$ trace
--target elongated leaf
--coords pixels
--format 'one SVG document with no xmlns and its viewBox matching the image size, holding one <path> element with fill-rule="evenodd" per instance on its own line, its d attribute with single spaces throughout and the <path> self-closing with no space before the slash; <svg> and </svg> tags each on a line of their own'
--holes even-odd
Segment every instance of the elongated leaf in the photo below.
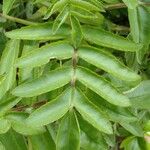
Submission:
<svg viewBox="0 0 150 150">
<path fill-rule="evenodd" d="M 1 118 L 0 119 L 0 134 L 4 134 L 5 133 L 10 129 L 11 125 L 11 124 L 7 119 Z"/>
<path fill-rule="evenodd" d="M 11 150 L 9 149 L 14 150 L 27 150 L 27 144 L 24 137 L 21 135 L 17 133 L 11 129 L 6 133 L 4 134 L 0 134 L 0 140 L 3 145 L 4 145 L 5 149 L 6 150 Z"/>
<path fill-rule="evenodd" d="M 133 8 L 135 9 L 128 9 L 128 13 L 129 21 L 131 30 L 131 34 L 134 42 L 135 41 L 137 43 L 139 43 L 140 37 L 139 22 L 138 13 L 137 8 Z"/>
<path fill-rule="evenodd" d="M 100 143 L 95 142 L 95 141 L 87 136 L 85 132 L 81 132 L 81 149 L 84 150 L 88 150 L 86 149 L 91 150 L 108 150 L 108 146 L 101 145 L 104 144 L 102 142 Z M 101 140 L 100 138 L 99 140 Z"/>
<path fill-rule="evenodd" d="M 34 67 L 42 65 L 46 63 L 48 63 L 48 61 L 52 58 L 56 58 L 61 60 L 64 59 L 71 58 L 73 54 L 73 47 L 68 44 L 69 43 L 63 42 L 54 42 L 56 43 L 49 44 L 40 48 L 35 49 L 31 51 L 17 60 L 16 65 L 16 66 L 21 68 L 24 67 L 32 67 L 30 66 Z"/>
<path fill-rule="evenodd" d="M 5 80 L 3 80 L 2 84 L 0 86 L 0 98 L 2 98 L 7 91 L 11 88 L 14 83 L 16 79 L 16 68 L 14 68 L 14 64 L 17 57 L 18 57 L 19 49 L 19 41 L 17 40 L 12 40 L 8 41 L 4 50 L 2 54 L 0 65 L 0 75 L 4 75 L 6 76 Z"/>
<path fill-rule="evenodd" d="M 85 38 L 85 39 L 98 45 L 99 45 L 111 48 L 118 50 L 125 51 L 136 51 L 140 49 L 141 48 L 141 44 L 137 44 L 125 38 L 111 33 L 107 31 L 105 31 L 101 29 L 95 29 L 91 27 L 85 26 L 83 27 L 82 28 L 83 34 Z"/>
<path fill-rule="evenodd" d="M 78 90 L 78 92 L 76 89 L 75 94 L 75 99 L 74 103 L 75 107 L 83 117 L 83 118 L 91 124 L 97 129 L 100 131 L 101 131 L 108 134 L 112 134 L 112 128 L 110 123 L 107 119 L 104 114 L 100 112 L 100 111 L 96 106 L 89 102 L 89 100 L 85 97 L 82 92 Z"/>
<path fill-rule="evenodd" d="M 52 23 L 40 23 L 42 24 L 28 26 L 26 27 L 22 27 L 21 29 L 17 29 L 9 32 L 6 32 L 6 36 L 10 38 L 17 39 L 36 40 L 50 40 L 63 39 L 67 36 L 69 35 L 69 31 L 67 26 L 62 26 L 57 32 L 57 34 L 53 35 L 52 30 Z"/>
<path fill-rule="evenodd" d="M 60 13 L 55 20 L 53 24 L 52 30 L 54 34 L 56 33 L 61 26 L 66 20 L 69 14 L 68 5 L 66 5 Z"/>
<path fill-rule="evenodd" d="M 150 16 L 150 13 L 147 8 L 143 6 L 139 6 L 138 9 L 139 22 L 141 23 L 139 23 L 140 27 L 139 25 L 140 29 L 140 42 L 144 43 L 145 45 L 150 44 L 149 37 L 150 39 L 150 24 L 149 20 Z"/>
<path fill-rule="evenodd" d="M 66 115 L 62 120 L 58 131 L 56 147 L 58 148 L 56 149 L 63 150 L 79 150 L 80 148 L 80 133 L 79 128 L 78 121 L 74 112 L 69 112 L 69 114 L 66 114 Z"/>
<path fill-rule="evenodd" d="M 146 81 L 142 81 L 138 86 L 133 89 L 130 89 L 132 90 L 126 92 L 126 94 L 130 99 L 132 106 L 136 108 L 147 109 L 149 109 L 150 107 L 150 91 L 149 93 L 150 89 L 150 81 L 148 80 L 144 80 Z"/>
<path fill-rule="evenodd" d="M 115 86 L 113 86 L 107 81 L 101 77 L 97 75 L 89 70 L 84 68 L 78 67 L 77 72 L 77 78 L 79 81 L 90 89 L 92 90 L 99 95 L 109 102 L 115 105 L 121 106 L 124 107 L 130 106 L 130 102 L 128 98 L 124 95 L 122 94 L 113 87 Z"/>
<path fill-rule="evenodd" d="M 79 16 L 86 19 L 95 18 L 96 18 L 95 14 L 89 10 L 84 8 L 85 7 L 80 7 L 77 5 L 71 5 L 71 14 L 74 16 L 80 17 Z"/>
<path fill-rule="evenodd" d="M 56 89 L 61 87 L 65 85 L 71 81 L 71 68 L 65 67 L 67 68 L 60 68 L 50 72 L 48 74 L 44 75 L 39 78 L 29 82 L 22 84 L 15 88 L 12 92 L 13 95 L 23 97 L 31 97 L 39 95 Z"/>
<path fill-rule="evenodd" d="M 138 6 L 138 0 L 124 0 L 122 1 L 126 4 L 128 8 L 133 9 L 137 6 Z"/>
<path fill-rule="evenodd" d="M 54 142 L 51 136 L 48 132 L 44 132 L 46 133 L 38 135 L 29 136 L 29 141 L 31 144 L 33 150 L 47 150 L 51 149 L 52 150 L 56 150 L 56 147 Z"/>
<path fill-rule="evenodd" d="M 2 116 L 4 114 L 16 105 L 21 99 L 22 98 L 12 98 L 0 104 L 0 116 Z"/>
<path fill-rule="evenodd" d="M 96 11 L 100 11 L 100 9 L 96 6 L 88 2 L 79 0 L 71 0 L 71 3 L 74 5 L 78 5 L 76 6 L 82 7 L 88 10 L 92 10 L 91 11 L 93 10 Z"/>
<path fill-rule="evenodd" d="M 82 32 L 79 20 L 75 17 L 73 16 L 70 17 L 72 29 L 72 41 L 75 48 L 78 48 L 82 40 Z"/>
<path fill-rule="evenodd" d="M 143 135 L 143 131 L 139 123 L 137 122 L 128 123 L 124 122 L 121 122 L 120 125 L 124 127 L 125 129 L 131 133 L 136 136 L 143 137 L 144 133 Z"/>
<path fill-rule="evenodd" d="M 3 12 L 4 14 L 8 14 L 10 10 L 11 10 L 13 5 L 15 1 L 16 0 L 3 0 L 3 6 L 2 4 L 3 8 Z"/>
<path fill-rule="evenodd" d="M 9 40 L 6 45 L 1 58 L 0 69 L 0 74 L 7 73 L 9 72 L 9 69 L 14 65 L 12 65 L 17 57 L 18 56 L 19 46 L 19 40 Z"/>
<path fill-rule="evenodd" d="M 110 120 L 113 121 L 120 123 L 121 122 L 127 122 L 125 123 L 137 121 L 137 118 L 126 108 L 113 105 L 109 103 L 102 98 L 91 90 L 87 89 L 86 93 L 85 94 L 92 103 L 93 103 L 102 110 L 106 112 Z"/>
<path fill-rule="evenodd" d="M 145 140 L 142 138 L 138 138 L 133 136 L 129 136 L 131 137 L 127 137 L 126 140 L 125 138 L 121 144 L 120 148 L 124 148 L 124 150 L 132 150 L 130 149 L 135 150 L 148 150 L 146 149 Z"/>
<path fill-rule="evenodd" d="M 67 3 L 67 0 L 61 0 L 57 1 L 51 8 L 51 6 L 49 7 L 47 12 L 45 16 L 44 15 L 44 19 L 48 19 L 52 14 L 58 11 L 64 7 Z"/>
<path fill-rule="evenodd" d="M 19 69 L 19 79 L 20 83 L 28 79 L 32 79 L 33 77 L 33 67 L 31 66 L 33 62 L 33 60 L 30 64 L 30 66 Z M 21 57 L 22 55 L 22 57 L 29 53 L 32 49 L 34 49 L 38 48 L 39 44 L 37 42 L 33 41 L 24 41 L 24 45 L 22 53 Z"/>
<path fill-rule="evenodd" d="M 44 127 L 36 127 L 36 128 L 32 126 L 32 127 L 26 124 L 25 121 L 28 116 L 28 114 L 27 113 L 13 112 L 11 113 L 9 113 L 6 117 L 11 123 L 13 129 L 17 132 L 24 135 L 33 135 L 40 134 L 46 131 Z"/>
<path fill-rule="evenodd" d="M 31 125 L 32 126 L 41 126 L 46 125 L 59 119 L 69 110 L 69 102 L 71 98 L 71 93 L 70 89 L 68 90 L 67 90 L 62 94 L 54 100 L 49 102 L 33 112 L 29 117 L 27 120 L 27 124 Z"/>
<path fill-rule="evenodd" d="M 150 13 L 149 13 L 147 8 L 143 6 L 138 6 L 137 8 L 131 9 L 129 7 L 128 12 L 129 20 L 130 24 L 131 32 L 133 40 L 137 43 L 143 43 L 143 47 L 138 51 L 137 52 L 137 59 L 139 63 L 142 63 L 142 61 L 144 57 L 144 56 L 147 52 L 149 43 L 150 43 L 149 41 L 150 33 L 149 35 L 150 31 L 150 25 L 149 20 L 148 18 L 150 17 Z"/>
<path fill-rule="evenodd" d="M 82 148 L 92 150 L 108 150 L 108 147 L 103 137 L 101 132 L 95 128 L 89 123 L 83 119 L 80 115 L 78 115 L 78 119 L 81 131 L 80 134 L 81 132 L 81 144 L 80 144 Z"/>
<path fill-rule="evenodd" d="M 103 2 L 102 2 L 98 0 L 85 0 L 87 1 L 99 8 L 99 9 L 101 12 L 105 12 L 104 5 L 103 7 Z"/>
<path fill-rule="evenodd" d="M 96 49 L 91 47 L 83 47 L 78 50 L 79 57 L 80 57 L 86 61 L 94 65 L 99 68 L 100 68 L 121 79 L 127 81 L 139 82 L 140 80 L 140 76 L 135 73 L 128 68 L 118 60 L 112 55 L 100 49 Z"/>
</svg>

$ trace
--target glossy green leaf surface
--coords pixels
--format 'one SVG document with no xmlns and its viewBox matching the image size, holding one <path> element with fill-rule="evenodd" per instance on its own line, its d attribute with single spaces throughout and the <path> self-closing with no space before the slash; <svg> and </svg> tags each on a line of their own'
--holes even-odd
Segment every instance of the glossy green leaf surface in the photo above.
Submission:
<svg viewBox="0 0 150 150">
<path fill-rule="evenodd" d="M 110 54 L 104 51 L 105 50 L 98 49 L 91 47 L 82 47 L 84 48 L 80 48 L 78 52 L 80 57 L 86 61 L 94 65 L 99 68 L 100 68 L 117 77 L 123 80 L 128 81 L 139 82 L 140 80 L 140 76 L 135 73 L 128 68 L 113 56 Z"/>
<path fill-rule="evenodd" d="M 40 134 L 46 132 L 45 128 L 43 127 L 36 127 L 36 128 L 32 126 L 32 127 L 26 124 L 25 121 L 28 116 L 28 114 L 27 113 L 13 112 L 11 113 L 9 113 L 6 117 L 11 123 L 12 128 L 17 132 L 24 135 L 33 135 Z"/>
<path fill-rule="evenodd" d="M 28 122 L 26 123 L 32 126 L 39 126 L 46 125 L 59 119 L 69 110 L 69 101 L 71 98 L 71 94 L 70 90 L 67 90 L 65 91 L 58 97 L 52 101 L 51 101 L 46 104 L 42 106 L 38 109 L 33 112 L 29 117 L 26 122 Z"/>
<path fill-rule="evenodd" d="M 29 0 L 3 0 L 0 4 L 0 150 L 149 150 L 150 144 L 150 60 L 150 0 Z"/>
<path fill-rule="evenodd" d="M 112 48 L 117 50 L 126 51 L 131 51 L 133 52 L 139 50 L 141 48 L 141 44 L 137 44 L 125 38 L 111 33 L 107 31 L 101 30 L 103 29 L 95 29 L 91 27 L 90 28 L 86 26 L 85 26 L 83 27 L 82 28 L 83 34 L 86 40 L 101 46 Z"/>
<path fill-rule="evenodd" d="M 49 74 L 44 75 L 39 78 L 34 80 L 27 83 L 24 83 L 15 88 L 12 93 L 13 95 L 23 97 L 31 97 L 39 95 L 56 89 L 61 87 L 65 85 L 70 82 L 71 78 L 71 69 L 67 67 L 68 68 L 60 68 L 56 70 L 49 72 Z"/>
<path fill-rule="evenodd" d="M 131 103 L 133 107 L 138 108 L 149 109 L 150 107 L 150 92 L 149 94 L 150 86 L 150 81 L 149 80 L 141 82 L 138 86 L 133 89 L 130 89 L 132 90 L 126 92 L 126 95 L 131 99 Z"/>
<path fill-rule="evenodd" d="M 87 69 L 86 69 L 79 67 L 78 66 L 77 73 L 77 79 L 83 84 L 88 87 L 96 93 L 98 94 L 106 100 L 111 103 L 115 105 L 121 106 L 124 107 L 130 106 L 130 102 L 128 98 L 115 89 L 115 87 L 110 84 L 109 83 L 109 82 L 104 79 L 96 74 Z"/>
<path fill-rule="evenodd" d="M 45 16 L 44 15 L 44 19 L 48 19 L 53 13 L 55 13 L 61 9 L 67 4 L 67 0 L 59 0 L 61 1 L 56 1 L 56 3 L 53 3 L 55 4 L 51 7 L 52 6 L 49 7 L 47 12 Z"/>
<path fill-rule="evenodd" d="M 50 147 L 51 149 L 52 150 L 56 150 L 56 147 L 54 142 L 51 136 L 48 132 L 46 132 L 43 134 L 29 136 L 29 142 L 31 143 L 32 147 L 33 150 L 49 150 Z"/>
<path fill-rule="evenodd" d="M 79 48 L 78 47 L 80 44 L 82 40 L 82 31 L 79 20 L 75 17 L 73 16 L 70 17 L 70 18 L 72 30 L 71 35 L 72 33 L 72 41 L 75 48 Z"/>
<path fill-rule="evenodd" d="M 4 134 L 0 134 L 0 140 L 3 145 L 4 145 L 5 149 L 5 150 L 9 150 L 11 148 L 13 150 L 27 150 L 27 144 L 23 136 L 17 133 L 11 129 L 6 133 Z"/>
<path fill-rule="evenodd" d="M 123 127 L 134 135 L 136 136 L 143 137 L 144 133 L 143 135 L 143 131 L 139 123 L 137 122 L 127 123 L 123 122 L 119 124 L 122 126 L 123 126 Z"/>
<path fill-rule="evenodd" d="M 133 1 L 129 0 L 123 0 L 123 1 L 130 9 L 134 9 L 138 4 L 138 0 L 131 0 Z"/>
<path fill-rule="evenodd" d="M 53 35 L 52 28 L 52 23 L 43 23 L 41 24 L 28 26 L 26 27 L 22 27 L 21 29 L 17 29 L 12 31 L 6 32 L 6 36 L 10 38 L 17 39 L 34 40 L 49 40 L 64 39 L 68 34 L 69 36 L 68 28 L 67 28 L 64 26 L 60 27 L 62 28 L 57 31 L 57 34 Z"/>
<path fill-rule="evenodd" d="M 39 47 L 41 48 L 34 49 L 27 53 L 23 56 L 18 59 L 16 63 L 16 66 L 21 68 L 23 67 L 27 67 L 31 66 L 33 67 L 40 66 L 49 62 L 50 59 L 54 59 L 54 58 L 62 60 L 63 59 L 67 59 L 72 57 L 73 53 L 73 47 L 71 46 L 66 42 L 55 42 L 57 43 L 53 42 L 55 43 L 48 44 L 45 46 Z"/>
<path fill-rule="evenodd" d="M 111 124 L 107 119 L 105 115 L 102 113 L 101 112 L 96 106 L 89 102 L 89 100 L 80 92 L 82 91 L 76 90 L 75 95 L 75 107 L 83 117 L 83 118 L 91 124 L 97 129 L 100 131 L 105 132 L 103 133 L 111 134 L 113 133 L 112 129 Z"/>
<path fill-rule="evenodd" d="M 16 0 L 3 0 L 3 12 L 4 14 L 8 14 L 11 9 L 13 5 Z"/>
<path fill-rule="evenodd" d="M 0 104 L 0 116 L 4 114 L 16 105 L 21 99 L 22 98 L 12 98 L 8 100 L 7 101 Z"/>
<path fill-rule="evenodd" d="M 1 99 L 3 95 L 11 88 L 15 81 L 16 77 L 16 68 L 14 67 L 14 63 L 15 63 L 17 56 L 18 58 L 19 49 L 19 45 L 20 41 L 18 40 L 12 40 L 8 41 L 2 55 L 0 63 L 0 73 L 1 75 L 5 75 L 6 76 L 5 80 L 3 80 L 2 84 L 0 86 L 0 97 Z"/>
<path fill-rule="evenodd" d="M 5 133 L 10 129 L 11 125 L 11 122 L 10 124 L 9 120 L 2 118 L 0 118 L 0 134 L 4 134 Z"/>
<path fill-rule="evenodd" d="M 65 21 L 67 18 L 69 14 L 69 12 L 67 8 L 69 7 L 67 6 L 66 5 L 60 13 L 55 20 L 53 24 L 53 26 L 52 30 L 54 34 L 56 33 L 61 26 Z"/>
<path fill-rule="evenodd" d="M 92 10 L 99 11 L 100 9 L 94 5 L 86 1 L 75 0 L 71 0 L 71 3 L 74 5 L 78 5 L 76 6 L 82 7 L 88 10 Z"/>
<path fill-rule="evenodd" d="M 79 150 L 80 148 L 80 131 L 78 121 L 74 112 L 69 112 L 69 113 L 65 115 L 63 119 L 61 121 L 59 129 L 57 135 L 56 149 L 63 150 L 71 150 L 69 149 L 75 150 Z"/>
</svg>

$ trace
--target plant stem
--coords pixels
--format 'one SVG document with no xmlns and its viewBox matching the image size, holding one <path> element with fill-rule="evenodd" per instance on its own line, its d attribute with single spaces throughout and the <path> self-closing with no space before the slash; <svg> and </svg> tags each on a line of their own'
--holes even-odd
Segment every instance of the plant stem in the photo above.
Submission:
<svg viewBox="0 0 150 150">
<path fill-rule="evenodd" d="M 39 24 L 34 22 L 33 22 L 22 19 L 11 16 L 0 13 L 0 17 L 2 17 L 11 21 L 15 22 L 26 25 L 32 25 Z"/>
<path fill-rule="evenodd" d="M 128 7 L 123 3 L 117 3 L 115 4 L 110 4 L 105 6 L 105 9 L 108 10 L 119 9 Z M 140 1 L 139 4 L 139 5 L 144 6 L 150 6 L 150 2 L 144 2 Z"/>
<path fill-rule="evenodd" d="M 108 10 L 118 9 L 122 8 L 126 8 L 126 5 L 123 3 L 118 3 L 114 4 L 110 4 L 105 6 L 105 9 Z"/>
</svg>

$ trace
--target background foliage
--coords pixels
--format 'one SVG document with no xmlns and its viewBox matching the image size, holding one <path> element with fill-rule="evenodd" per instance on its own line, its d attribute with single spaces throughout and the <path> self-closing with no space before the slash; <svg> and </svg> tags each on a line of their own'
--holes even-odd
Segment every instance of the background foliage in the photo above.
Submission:
<svg viewBox="0 0 150 150">
<path fill-rule="evenodd" d="M 0 5 L 0 52 L 1 56 L 0 65 L 0 150 L 80 150 L 116 150 L 120 149 L 129 150 L 150 150 L 150 114 L 149 110 L 150 106 L 150 59 L 149 55 L 150 33 L 150 0 L 144 0 L 142 1 L 136 0 L 45 0 L 4 0 Z"/>
</svg>

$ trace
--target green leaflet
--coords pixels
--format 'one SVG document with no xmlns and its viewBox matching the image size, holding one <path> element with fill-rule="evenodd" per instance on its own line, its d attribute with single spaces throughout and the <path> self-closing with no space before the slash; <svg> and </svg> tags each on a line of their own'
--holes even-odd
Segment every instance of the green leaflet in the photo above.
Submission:
<svg viewBox="0 0 150 150">
<path fill-rule="evenodd" d="M 6 73 L 10 70 L 7 69 L 9 69 L 13 66 L 12 65 L 17 57 L 19 46 L 19 40 L 15 40 L 11 39 L 13 40 L 9 40 L 6 45 L 2 55 L 1 60 L 0 68 L 1 68 L 0 72 L 1 74 Z"/>
<path fill-rule="evenodd" d="M 22 82 L 28 79 L 32 79 L 33 75 L 33 67 L 32 66 L 33 60 L 30 64 L 30 66 L 19 69 L 19 82 Z M 22 57 L 29 53 L 32 49 L 34 49 L 38 48 L 39 44 L 37 42 L 33 41 L 24 41 L 24 47 L 23 45 L 22 56 L 21 54 Z"/>
<path fill-rule="evenodd" d="M 72 37 L 72 42 L 75 48 L 78 48 L 79 47 L 83 37 L 82 34 L 82 32 L 79 20 L 75 17 L 71 15 L 70 19 L 71 23 L 72 31 L 71 33 Z"/>
<path fill-rule="evenodd" d="M 16 63 L 16 66 L 20 68 L 25 67 L 31 67 L 31 66 L 33 67 L 40 66 L 49 62 L 49 60 L 54 58 L 62 60 L 63 59 L 67 59 L 72 57 L 73 53 L 73 47 L 71 46 L 66 42 L 53 42 L 55 43 L 48 44 L 39 48 L 32 50 L 31 51 L 27 53 L 23 56 L 18 59 Z"/>
<path fill-rule="evenodd" d="M 107 81 L 93 72 L 90 71 L 90 70 L 80 67 L 78 67 L 77 70 L 77 79 L 83 84 L 96 93 L 112 104 L 124 107 L 130 106 L 130 102 L 128 98 L 124 95 L 120 93 L 120 92 L 116 90 L 114 86 L 113 86 Z"/>
<path fill-rule="evenodd" d="M 108 150 L 108 147 L 106 146 L 101 145 L 104 144 L 100 141 L 100 143 L 95 142 L 94 140 L 87 136 L 85 132 L 81 132 L 81 149 L 84 150 L 88 150 L 86 149 L 91 150 Z M 100 140 L 102 139 L 98 139 Z"/>
<path fill-rule="evenodd" d="M 10 10 L 11 10 L 13 5 L 16 0 L 3 0 L 3 5 L 1 6 L 3 6 L 2 10 L 3 8 L 3 13 L 6 14 L 8 14 Z"/>
<path fill-rule="evenodd" d="M 5 149 L 6 150 L 11 150 L 9 149 L 14 150 L 27 150 L 27 144 L 24 137 L 21 135 L 15 132 L 15 131 L 11 129 L 6 133 L 4 134 L 0 134 L 0 140 L 3 145 L 4 145 Z"/>
<path fill-rule="evenodd" d="M 139 43 L 139 41 L 140 39 L 139 40 L 140 35 L 139 26 L 139 22 L 138 18 L 139 20 L 137 8 L 131 9 L 128 8 L 128 14 L 131 31 L 131 34 L 134 42 Z"/>
<path fill-rule="evenodd" d="M 132 89 L 129 91 L 125 92 L 125 93 L 130 99 L 130 101 L 132 105 L 132 107 L 143 109 L 149 109 L 150 107 L 150 91 L 149 93 L 150 89 L 150 80 L 144 80 L 146 81 L 142 81 L 138 86 L 133 89 Z"/>
<path fill-rule="evenodd" d="M 4 118 L 0 118 L 0 134 L 4 134 L 5 133 L 9 130 L 11 126 L 10 122 L 6 119 Z"/>
<path fill-rule="evenodd" d="M 128 108 L 121 107 L 113 105 L 109 103 L 102 98 L 91 90 L 87 89 L 85 94 L 92 103 L 93 103 L 102 110 L 106 113 L 109 119 L 109 120 L 114 121 L 119 123 L 122 122 L 127 122 L 125 123 L 137 121 L 137 119 L 128 109 Z"/>
<path fill-rule="evenodd" d="M 65 7 L 66 3 L 67 5 L 67 0 L 61 0 L 57 1 L 54 5 L 49 7 L 47 12 L 45 16 L 44 15 L 44 19 L 48 19 L 51 15 L 55 13 L 64 7 Z"/>
<path fill-rule="evenodd" d="M 79 0 L 71 0 L 71 4 L 76 5 L 80 7 L 84 8 L 91 11 L 100 11 L 99 7 L 96 6 L 88 2 Z"/>
<path fill-rule="evenodd" d="M 18 103 L 21 99 L 22 98 L 12 98 L 8 100 L 3 102 L 3 103 L 0 104 L 0 116 L 1 116 L 6 113 Z"/>
<path fill-rule="evenodd" d="M 52 150 L 56 150 L 56 147 L 54 142 L 51 136 L 48 132 L 43 133 L 45 134 L 35 135 L 29 136 L 29 141 L 31 144 L 32 149 L 35 150 L 47 150 L 51 149 Z"/>
<path fill-rule="evenodd" d="M 52 29 L 52 23 L 40 23 L 42 24 L 28 26 L 26 27 L 22 27 L 21 29 L 17 29 L 9 32 L 6 32 L 6 36 L 10 38 L 16 39 L 33 40 L 52 40 L 63 39 L 67 36 L 69 35 L 69 28 L 66 26 L 65 25 L 60 28 L 55 35 L 53 34 Z"/>
<path fill-rule="evenodd" d="M 147 8 L 142 6 L 139 6 L 133 9 L 128 8 L 128 12 L 129 16 L 128 14 L 131 30 L 131 32 L 133 40 L 137 43 L 142 43 L 143 45 L 143 47 L 137 51 L 137 59 L 139 63 L 142 63 L 142 61 L 146 52 L 147 52 L 149 43 L 150 43 L 149 41 L 150 33 L 149 35 L 150 31 L 150 22 L 149 24 L 150 13 L 149 13 Z"/>
<path fill-rule="evenodd" d="M 127 122 L 120 122 L 120 125 L 125 128 L 125 129 L 131 133 L 136 136 L 143 137 L 144 135 L 143 131 L 139 122 L 125 123 Z"/>
<path fill-rule="evenodd" d="M 127 137 L 126 140 L 125 138 L 121 144 L 120 148 L 124 148 L 124 150 L 132 150 L 130 149 L 135 150 L 148 150 L 146 149 L 145 140 L 143 138 L 139 138 L 132 136 Z"/>
<path fill-rule="evenodd" d="M 103 8 L 104 6 L 103 7 L 103 2 L 102 2 L 98 0 L 85 0 L 96 6 L 101 10 L 99 11 L 105 12 L 105 9 Z"/>
<path fill-rule="evenodd" d="M 97 106 L 93 104 L 90 102 L 89 101 L 83 94 L 83 93 L 80 92 L 82 91 L 76 90 L 75 93 L 74 103 L 75 107 L 83 117 L 83 118 L 91 124 L 94 126 L 92 127 L 94 127 L 100 131 L 105 132 L 103 133 L 111 134 L 113 133 L 112 129 L 111 124 L 108 120 L 103 113 L 101 113 Z"/>
<path fill-rule="evenodd" d="M 89 10 L 84 8 L 85 7 L 80 7 L 77 5 L 71 5 L 71 12 L 74 12 L 74 14 L 77 14 L 82 16 L 86 18 L 90 18 L 95 17 L 94 14 L 94 13 Z"/>
<path fill-rule="evenodd" d="M 57 135 L 56 149 L 61 150 L 79 150 L 80 148 L 80 131 L 78 123 L 78 121 L 74 112 L 73 111 L 69 111 L 69 113 L 65 115 L 63 119 L 61 121 L 59 129 Z"/>
<path fill-rule="evenodd" d="M 59 14 L 55 20 L 53 24 L 52 30 L 54 35 L 55 33 L 56 35 L 56 33 L 61 26 L 66 20 L 69 14 L 68 6 L 67 4 Z"/>
<path fill-rule="evenodd" d="M 118 60 L 112 55 L 111 54 L 100 49 L 98 49 L 91 47 L 81 47 L 83 48 L 79 48 L 78 53 L 79 57 L 92 64 L 99 68 L 100 68 L 115 76 L 116 77 L 126 81 L 137 82 L 141 81 L 140 80 L 140 76 L 135 73 L 128 68 Z"/>
<path fill-rule="evenodd" d="M 78 119 L 81 131 L 80 133 L 81 135 L 81 144 L 80 144 L 82 148 L 86 150 L 86 149 L 93 150 L 108 150 L 108 147 L 105 141 L 101 132 L 95 128 L 89 123 L 83 119 L 80 115 L 78 115 Z"/>
<path fill-rule="evenodd" d="M 8 114 L 7 113 L 6 117 L 11 123 L 12 128 L 17 132 L 24 135 L 31 135 L 40 134 L 46 131 L 44 127 L 36 127 L 36 128 L 32 126 L 32 127 L 26 124 L 25 121 L 25 120 L 28 116 L 28 114 L 27 113 L 19 112 L 12 112 Z"/>
<path fill-rule="evenodd" d="M 138 14 L 139 20 L 140 24 L 139 22 L 140 36 L 140 42 L 144 43 L 145 45 L 150 44 L 149 37 L 150 39 L 150 24 L 149 20 L 150 16 L 150 12 L 147 10 L 149 9 L 143 6 L 140 6 L 136 9 L 138 9 Z"/>
<path fill-rule="evenodd" d="M 139 50 L 141 48 L 141 44 L 137 44 L 125 38 L 118 35 L 113 34 L 107 31 L 100 29 L 93 28 L 90 26 L 83 26 L 82 29 L 84 38 L 89 41 L 98 45 L 99 45 L 111 48 L 118 50 L 125 51 L 133 51 L 131 52 Z"/>
<path fill-rule="evenodd" d="M 138 0 L 122 0 L 127 6 L 128 8 L 133 9 L 138 6 Z"/>
<path fill-rule="evenodd" d="M 25 83 L 22 84 L 15 88 L 12 92 L 13 95 L 23 97 L 31 97 L 39 95 L 56 89 L 61 87 L 65 85 L 71 81 L 71 76 L 72 72 L 71 68 L 66 67 L 62 67 L 62 68 L 57 69 L 50 72 L 45 75 L 42 76 L 37 79 L 35 79 L 29 82 Z"/>
<path fill-rule="evenodd" d="M 42 106 L 38 109 L 33 112 L 29 117 L 26 122 L 28 122 L 26 123 L 32 126 L 41 126 L 46 125 L 59 119 L 69 110 L 69 106 L 70 102 L 69 102 L 71 98 L 71 93 L 70 89 L 65 91 L 61 94 L 61 95 L 52 101 L 51 101 L 46 104 Z"/>
<path fill-rule="evenodd" d="M 16 59 L 18 57 L 19 49 L 19 45 L 20 41 L 16 40 L 12 40 L 8 41 L 4 50 L 1 57 L 0 66 L 0 75 L 5 75 L 6 78 L 5 79 L 0 86 L 0 98 L 2 98 L 7 91 L 11 88 L 14 83 L 16 79 L 16 68 L 13 67 Z"/>
</svg>

